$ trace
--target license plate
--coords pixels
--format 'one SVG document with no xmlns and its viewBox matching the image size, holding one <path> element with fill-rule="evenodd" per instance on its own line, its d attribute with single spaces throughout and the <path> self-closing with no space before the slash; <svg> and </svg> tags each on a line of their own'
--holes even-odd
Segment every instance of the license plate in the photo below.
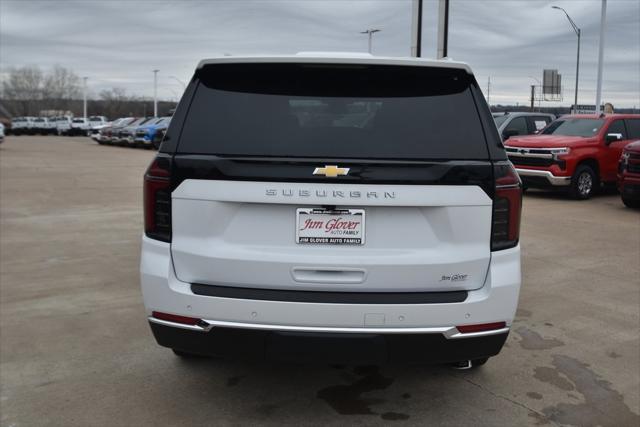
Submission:
<svg viewBox="0 0 640 427">
<path fill-rule="evenodd" d="M 298 208 L 296 214 L 296 242 L 299 244 L 323 244 L 346 245 L 363 245 L 365 241 L 365 211 L 362 209 L 354 209 L 334 210 L 303 208 Z"/>
</svg>

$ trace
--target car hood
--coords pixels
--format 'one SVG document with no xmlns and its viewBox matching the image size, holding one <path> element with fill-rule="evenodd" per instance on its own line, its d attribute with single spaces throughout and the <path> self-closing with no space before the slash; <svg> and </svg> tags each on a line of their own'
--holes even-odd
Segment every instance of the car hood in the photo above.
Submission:
<svg viewBox="0 0 640 427">
<path fill-rule="evenodd" d="M 591 137 L 588 138 L 575 136 L 551 135 L 534 135 L 530 136 L 513 137 L 504 142 L 505 147 L 524 147 L 528 148 L 545 147 L 549 147 L 553 148 L 558 147 L 569 147 L 597 141 L 597 138 Z"/>
</svg>

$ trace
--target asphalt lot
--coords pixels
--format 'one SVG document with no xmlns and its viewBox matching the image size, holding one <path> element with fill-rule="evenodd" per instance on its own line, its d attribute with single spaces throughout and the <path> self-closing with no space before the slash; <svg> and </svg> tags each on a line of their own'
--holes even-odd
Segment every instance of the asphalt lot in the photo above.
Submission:
<svg viewBox="0 0 640 427">
<path fill-rule="evenodd" d="M 456 371 L 440 366 L 345 367 L 262 364 L 204 359 L 186 362 L 155 344 L 146 322 L 137 278 L 141 229 L 141 178 L 153 152 L 98 145 L 86 138 L 32 137 L 8 137 L 0 147 L 0 421 L 3 426 L 32 426 L 43 425 L 90 426 L 295 424 L 352 425 L 407 424 L 463 426 L 568 425 L 640 426 L 640 212 L 624 208 L 617 194 L 602 195 L 581 203 L 548 193 L 530 192 L 525 196 L 522 235 L 524 281 L 518 315 L 504 351 L 477 371 Z"/>
</svg>

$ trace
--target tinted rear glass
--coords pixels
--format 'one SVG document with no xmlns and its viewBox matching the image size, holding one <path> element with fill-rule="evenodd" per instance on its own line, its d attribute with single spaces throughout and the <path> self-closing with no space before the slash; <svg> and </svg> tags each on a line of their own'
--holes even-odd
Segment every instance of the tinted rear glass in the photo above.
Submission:
<svg viewBox="0 0 640 427">
<path fill-rule="evenodd" d="M 476 82 L 463 70 L 435 68 L 352 65 L 274 64 L 235 64 L 208 66 L 198 72 L 199 84 L 185 121 L 178 149 L 180 153 L 253 156 L 319 157 L 324 158 L 436 159 L 488 159 L 488 153 L 476 106 L 470 88 Z"/>
</svg>

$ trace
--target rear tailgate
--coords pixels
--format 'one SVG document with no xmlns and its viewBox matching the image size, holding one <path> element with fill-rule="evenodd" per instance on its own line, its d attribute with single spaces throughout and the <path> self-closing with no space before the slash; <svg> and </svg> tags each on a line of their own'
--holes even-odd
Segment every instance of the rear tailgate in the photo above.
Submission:
<svg viewBox="0 0 640 427">
<path fill-rule="evenodd" d="M 491 200 L 481 188 L 476 186 L 291 184 L 287 183 L 217 180 L 185 180 L 173 193 L 173 236 L 171 248 L 177 277 L 184 282 L 253 288 L 381 292 L 390 291 L 437 291 L 477 289 L 483 285 L 490 259 Z M 363 244 L 304 244 L 296 242 L 296 230 L 301 228 L 296 219 L 297 209 L 308 207 L 321 208 L 328 205 L 335 209 L 364 209 Z M 360 195 L 345 202 L 348 195 Z"/>
</svg>

